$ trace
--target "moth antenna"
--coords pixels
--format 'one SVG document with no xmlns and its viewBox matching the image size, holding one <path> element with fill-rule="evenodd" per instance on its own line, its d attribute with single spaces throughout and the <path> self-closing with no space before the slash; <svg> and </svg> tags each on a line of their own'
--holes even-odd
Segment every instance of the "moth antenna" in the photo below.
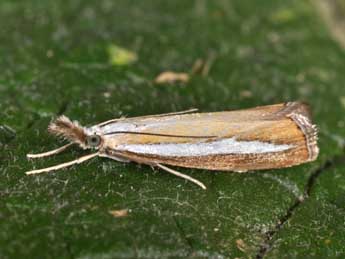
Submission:
<svg viewBox="0 0 345 259">
<path fill-rule="evenodd" d="M 73 122 L 67 117 L 63 115 L 59 117 L 55 120 L 56 121 L 51 122 L 48 127 L 48 131 L 52 134 L 63 138 L 69 141 L 78 143 L 82 145 L 84 145 L 87 136 L 86 131 L 77 121 L 73 121 Z"/>
<path fill-rule="evenodd" d="M 36 170 L 33 170 L 25 172 L 26 175 L 37 174 L 53 171 L 68 167 L 75 164 L 79 164 L 84 162 L 90 159 L 99 155 L 98 151 L 97 153 L 86 155 L 72 161 L 71 161 L 54 166 Z"/>
<path fill-rule="evenodd" d="M 75 143 L 72 142 L 53 150 L 41 153 L 35 154 L 26 154 L 27 158 L 41 158 L 50 156 L 61 153 L 62 152 Z"/>
<path fill-rule="evenodd" d="M 201 182 L 196 179 L 189 176 L 181 173 L 177 171 L 167 167 L 161 164 L 157 163 L 155 165 L 160 168 L 172 174 L 185 179 L 191 182 L 192 182 L 200 187 L 205 190 L 206 190 L 206 186 Z"/>
</svg>

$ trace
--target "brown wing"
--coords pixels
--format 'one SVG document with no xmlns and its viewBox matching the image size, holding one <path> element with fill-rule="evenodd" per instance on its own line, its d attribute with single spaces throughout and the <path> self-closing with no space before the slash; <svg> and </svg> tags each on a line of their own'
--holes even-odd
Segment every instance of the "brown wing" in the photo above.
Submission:
<svg viewBox="0 0 345 259">
<path fill-rule="evenodd" d="M 236 111 L 209 113 L 197 113 L 156 118 L 144 118 L 126 119 L 127 123 L 136 125 L 140 134 L 121 134 L 117 136 L 113 135 L 107 139 L 108 155 L 121 154 L 131 160 L 143 163 L 159 163 L 187 167 L 220 170 L 247 171 L 245 170 L 287 167 L 316 159 L 318 153 L 316 128 L 311 122 L 307 105 L 297 102 L 265 106 L 249 109 Z M 290 145 L 294 148 L 278 152 L 251 154 L 234 154 L 229 148 L 229 153 L 215 154 L 200 156 L 164 156 L 157 154 L 147 154 L 118 150 L 117 147 L 123 145 L 146 145 L 170 143 L 196 143 L 204 141 L 212 142 L 216 139 L 228 139 L 233 137 L 238 141 L 257 141 L 261 143 L 269 143 L 277 145 Z M 212 138 L 202 139 L 206 136 L 215 136 Z M 159 135 L 141 135 L 146 133 Z M 181 135 L 190 137 L 177 137 Z"/>
</svg>

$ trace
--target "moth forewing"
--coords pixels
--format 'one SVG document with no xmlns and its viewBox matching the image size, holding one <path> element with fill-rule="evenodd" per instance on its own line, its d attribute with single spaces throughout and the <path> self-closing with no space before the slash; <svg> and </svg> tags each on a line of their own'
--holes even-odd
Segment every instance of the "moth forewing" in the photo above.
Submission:
<svg viewBox="0 0 345 259">
<path fill-rule="evenodd" d="M 312 124 L 307 104 L 296 102 L 264 106 L 244 110 L 209 113 L 194 113 L 194 110 L 169 114 L 112 120 L 88 128 L 84 128 L 64 117 L 57 123 L 53 124 L 55 133 L 69 139 L 85 148 L 90 147 L 92 141 L 88 141 L 92 135 L 100 138 L 97 155 L 114 159 L 120 161 L 131 161 L 156 166 L 168 172 L 184 178 L 204 187 L 202 183 L 165 166 L 167 165 L 214 170 L 235 171 L 242 172 L 253 170 L 288 167 L 315 160 L 318 154 L 316 126 Z M 65 164 L 71 165 L 74 161 Z"/>
<path fill-rule="evenodd" d="M 151 118 L 133 121 L 136 126 L 136 131 L 141 134 L 136 135 L 124 134 L 117 136 L 110 134 L 107 141 L 108 147 L 103 151 L 109 155 L 116 153 L 129 157 L 134 161 L 138 160 L 192 168 L 197 168 L 215 170 L 240 171 L 288 167 L 316 159 L 318 152 L 316 127 L 311 122 L 307 105 L 299 102 L 260 107 L 239 111 L 208 113 L 198 113 L 162 118 Z M 104 131 L 105 135 L 115 129 L 109 125 Z M 144 133 L 152 133 L 158 135 L 140 135 Z M 201 138 L 189 137 L 187 135 L 198 136 Z M 213 136 L 208 138 L 202 138 L 207 135 Z M 181 135 L 186 137 L 175 137 Z M 170 136 L 161 136 L 165 134 Z"/>
</svg>

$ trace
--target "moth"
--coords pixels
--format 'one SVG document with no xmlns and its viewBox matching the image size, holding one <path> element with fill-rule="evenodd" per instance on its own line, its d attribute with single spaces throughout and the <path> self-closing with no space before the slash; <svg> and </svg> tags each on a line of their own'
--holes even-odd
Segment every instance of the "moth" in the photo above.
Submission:
<svg viewBox="0 0 345 259">
<path fill-rule="evenodd" d="M 43 169 L 28 171 L 27 175 L 53 171 L 84 162 L 95 157 L 104 157 L 123 162 L 135 162 L 160 168 L 170 173 L 188 180 L 206 189 L 205 185 L 199 181 L 167 166 L 241 172 L 246 172 L 250 170 L 257 170 L 289 167 L 316 160 L 319 152 L 317 144 L 317 127 L 312 123 L 308 105 L 301 102 L 290 102 L 241 110 L 207 113 L 198 113 L 196 109 L 179 112 L 139 117 L 114 119 L 100 123 L 90 127 L 83 127 L 76 121 L 72 121 L 65 116 L 60 116 L 47 127 L 50 133 L 62 137 L 70 142 L 60 148 L 40 154 L 28 154 L 27 158 L 40 158 L 58 154 L 74 144 L 78 144 L 81 148 L 95 150 L 95 152 L 84 156 L 72 161 Z"/>
</svg>

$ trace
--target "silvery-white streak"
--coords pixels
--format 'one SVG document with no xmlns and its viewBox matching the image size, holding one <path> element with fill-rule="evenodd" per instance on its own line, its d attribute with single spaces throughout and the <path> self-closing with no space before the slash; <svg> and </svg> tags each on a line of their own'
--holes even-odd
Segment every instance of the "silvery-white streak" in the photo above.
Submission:
<svg viewBox="0 0 345 259">
<path fill-rule="evenodd" d="M 165 156 L 202 156 L 222 154 L 254 154 L 276 152 L 284 151 L 294 147 L 294 145 L 282 144 L 275 144 L 257 141 L 239 141 L 234 138 L 230 138 L 228 139 L 223 139 L 210 142 L 184 143 L 180 143 L 142 144 L 123 144 L 116 147 L 117 150 L 126 151 L 137 153 L 154 155 Z"/>
</svg>

